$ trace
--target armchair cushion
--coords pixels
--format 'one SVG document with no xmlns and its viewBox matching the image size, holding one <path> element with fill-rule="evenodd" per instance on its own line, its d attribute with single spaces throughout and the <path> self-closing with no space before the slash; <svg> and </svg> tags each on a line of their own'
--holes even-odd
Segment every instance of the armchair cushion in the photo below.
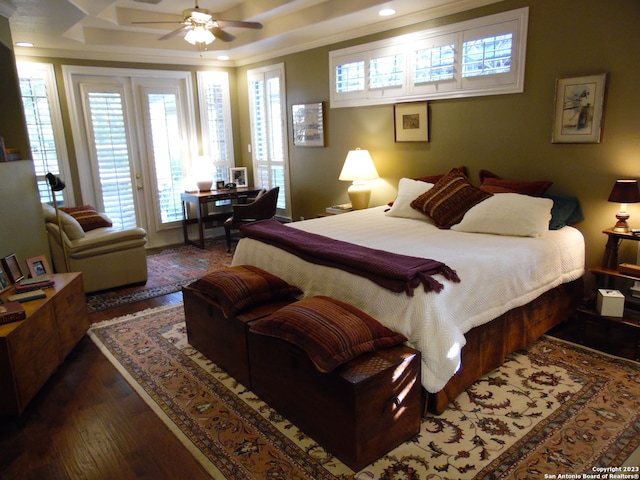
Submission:
<svg viewBox="0 0 640 480">
<path fill-rule="evenodd" d="M 60 222 L 62 225 L 62 229 L 69 239 L 73 241 L 79 239 L 84 238 L 85 233 L 82 227 L 78 221 L 70 215 L 60 209 L 59 212 Z M 56 224 L 58 224 L 58 220 L 55 208 L 49 204 L 43 203 L 42 205 L 45 222 Z"/>
</svg>

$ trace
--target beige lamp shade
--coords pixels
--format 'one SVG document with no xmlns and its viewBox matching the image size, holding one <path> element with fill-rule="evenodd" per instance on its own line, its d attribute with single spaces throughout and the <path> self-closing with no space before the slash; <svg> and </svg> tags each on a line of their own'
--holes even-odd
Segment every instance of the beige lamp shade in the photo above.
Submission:
<svg viewBox="0 0 640 480">
<path fill-rule="evenodd" d="M 366 180 L 371 180 L 379 178 L 379 175 L 368 151 L 357 148 L 357 149 L 349 151 L 341 172 L 339 178 L 342 181 L 351 181 L 354 183 L 348 188 L 348 193 L 353 209 L 364 209 L 368 208 L 371 193 L 371 189 Z"/>
</svg>

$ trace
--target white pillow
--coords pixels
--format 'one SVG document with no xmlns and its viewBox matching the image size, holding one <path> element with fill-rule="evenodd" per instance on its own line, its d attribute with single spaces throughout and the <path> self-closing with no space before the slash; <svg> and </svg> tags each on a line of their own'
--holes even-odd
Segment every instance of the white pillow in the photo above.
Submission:
<svg viewBox="0 0 640 480">
<path fill-rule="evenodd" d="M 434 184 L 415 180 L 407 178 L 401 178 L 398 187 L 398 194 L 390 210 L 386 212 L 386 216 L 409 218 L 424 220 L 428 220 L 427 217 L 410 206 L 411 202 L 427 191 L 433 188 Z"/>
<path fill-rule="evenodd" d="M 534 197 L 515 193 L 499 193 L 479 203 L 466 212 L 461 222 L 451 227 L 451 230 L 463 232 L 485 233 L 503 235 L 515 236 L 538 237 L 548 231 L 553 201 L 547 198 Z"/>
</svg>

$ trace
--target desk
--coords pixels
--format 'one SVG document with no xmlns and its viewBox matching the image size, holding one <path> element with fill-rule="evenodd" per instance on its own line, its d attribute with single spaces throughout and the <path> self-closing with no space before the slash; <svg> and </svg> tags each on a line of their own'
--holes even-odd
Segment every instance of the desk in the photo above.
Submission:
<svg viewBox="0 0 640 480">
<path fill-rule="evenodd" d="M 241 187 L 234 189 L 230 189 L 214 190 L 202 192 L 186 192 L 181 194 L 183 210 L 183 234 L 185 244 L 190 244 L 198 247 L 204 250 L 204 220 L 210 220 L 220 221 L 227 218 L 232 214 L 228 213 L 207 214 L 204 209 L 207 204 L 228 200 L 244 203 L 250 198 L 255 196 L 263 189 L 254 187 Z M 198 241 L 189 239 L 188 234 L 188 225 L 197 222 L 198 226 L 199 237 Z M 188 214 L 189 204 L 194 204 L 196 208 L 196 218 L 188 218 Z"/>
</svg>

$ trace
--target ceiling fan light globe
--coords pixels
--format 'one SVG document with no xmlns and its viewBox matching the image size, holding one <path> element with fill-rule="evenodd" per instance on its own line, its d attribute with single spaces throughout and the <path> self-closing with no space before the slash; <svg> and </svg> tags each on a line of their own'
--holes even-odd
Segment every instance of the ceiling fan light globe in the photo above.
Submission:
<svg viewBox="0 0 640 480">
<path fill-rule="evenodd" d="M 187 32 L 185 36 L 185 40 L 192 45 L 203 44 L 210 45 L 215 39 L 215 37 L 209 30 L 202 26 L 195 26 Z"/>
</svg>

